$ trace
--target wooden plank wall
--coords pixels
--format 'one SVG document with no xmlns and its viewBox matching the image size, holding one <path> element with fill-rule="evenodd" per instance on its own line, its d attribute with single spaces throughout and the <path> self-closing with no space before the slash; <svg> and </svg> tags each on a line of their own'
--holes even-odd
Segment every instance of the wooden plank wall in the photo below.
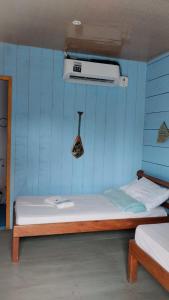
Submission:
<svg viewBox="0 0 169 300">
<path fill-rule="evenodd" d="M 0 48 L 0 73 L 13 76 L 13 99 L 12 134 L 11 213 L 12 211 L 12 201 L 19 195 L 66 194 L 89 193 L 99 193 L 111 186 L 118 186 L 125 183 L 134 177 L 136 170 L 141 168 L 144 115 L 145 89 L 146 64 L 141 62 L 120 60 L 122 73 L 129 76 L 129 85 L 127 89 L 65 83 L 62 78 L 63 72 L 63 52 L 1 43 Z M 77 132 L 77 110 L 84 111 L 81 133 L 85 151 L 85 155 L 77 160 L 71 156 L 71 150 L 73 139 Z"/>
<path fill-rule="evenodd" d="M 147 74 L 146 95 L 145 114 L 144 137 L 143 160 L 143 169 L 154 176 L 158 176 L 163 179 L 169 180 L 169 140 L 164 143 L 157 144 L 157 140 L 158 130 L 162 122 L 165 121 L 169 129 L 169 53 L 149 62 L 147 69 Z"/>
</svg>

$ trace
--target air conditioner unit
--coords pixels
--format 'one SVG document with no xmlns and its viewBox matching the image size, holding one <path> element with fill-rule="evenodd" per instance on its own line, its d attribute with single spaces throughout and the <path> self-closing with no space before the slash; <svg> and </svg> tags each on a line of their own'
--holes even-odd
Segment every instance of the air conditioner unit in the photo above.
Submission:
<svg viewBox="0 0 169 300">
<path fill-rule="evenodd" d="M 120 76 L 120 69 L 119 65 L 111 63 L 97 62 L 81 60 L 78 60 L 69 58 L 65 58 L 64 63 L 64 74 L 63 76 L 64 80 L 71 82 L 97 85 L 114 86 L 118 86 L 127 87 L 128 85 L 128 77 L 122 76 Z"/>
</svg>

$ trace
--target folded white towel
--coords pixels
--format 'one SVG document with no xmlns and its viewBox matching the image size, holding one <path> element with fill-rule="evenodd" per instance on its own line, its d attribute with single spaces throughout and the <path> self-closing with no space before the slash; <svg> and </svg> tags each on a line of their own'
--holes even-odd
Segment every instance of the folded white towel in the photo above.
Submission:
<svg viewBox="0 0 169 300">
<path fill-rule="evenodd" d="M 74 206 L 74 202 L 70 200 L 60 200 L 62 201 L 58 201 L 57 204 L 57 208 L 60 209 L 69 208 Z"/>
<path fill-rule="evenodd" d="M 46 203 L 52 206 L 55 206 L 60 209 L 72 207 L 74 206 L 74 202 L 70 200 L 64 198 L 60 196 L 53 196 L 49 197 L 45 199 L 45 203 Z"/>
<path fill-rule="evenodd" d="M 58 201 L 62 201 L 64 199 L 62 197 L 58 196 L 51 196 L 47 198 L 43 201 L 47 204 L 53 206 L 57 206 Z"/>
</svg>

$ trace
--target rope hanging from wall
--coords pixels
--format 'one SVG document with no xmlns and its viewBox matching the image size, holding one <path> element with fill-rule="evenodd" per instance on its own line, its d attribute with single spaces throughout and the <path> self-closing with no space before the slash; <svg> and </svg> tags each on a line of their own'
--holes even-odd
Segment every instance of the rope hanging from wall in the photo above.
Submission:
<svg viewBox="0 0 169 300">
<path fill-rule="evenodd" d="M 169 139 L 169 130 L 165 122 L 163 122 L 160 127 L 158 131 L 157 143 L 162 143 Z"/>
<path fill-rule="evenodd" d="M 84 150 L 82 142 L 80 135 L 81 123 L 81 117 L 83 113 L 84 112 L 78 112 L 79 117 L 78 126 L 78 135 L 76 136 L 72 150 L 72 154 L 75 158 L 79 158 L 80 157 L 84 154 Z"/>
</svg>

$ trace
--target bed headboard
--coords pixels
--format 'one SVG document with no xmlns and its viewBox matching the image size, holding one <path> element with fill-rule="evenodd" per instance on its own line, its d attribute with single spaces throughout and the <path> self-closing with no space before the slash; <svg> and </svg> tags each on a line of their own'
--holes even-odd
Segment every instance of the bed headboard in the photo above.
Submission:
<svg viewBox="0 0 169 300">
<path fill-rule="evenodd" d="M 169 188 L 169 182 L 167 181 L 162 180 L 158 178 L 145 174 L 143 170 L 138 170 L 137 172 L 137 176 L 139 180 L 140 178 L 144 177 L 150 180 L 155 183 L 160 185 L 161 186 L 168 188 Z"/>
<path fill-rule="evenodd" d="M 138 170 L 137 172 L 137 176 L 139 180 L 140 178 L 144 177 L 159 185 L 164 187 L 169 188 L 169 182 L 167 181 L 162 180 L 158 178 L 145 174 L 143 170 Z M 169 202 L 167 201 L 163 203 L 162 206 L 167 207 L 165 208 L 169 209 Z"/>
</svg>

